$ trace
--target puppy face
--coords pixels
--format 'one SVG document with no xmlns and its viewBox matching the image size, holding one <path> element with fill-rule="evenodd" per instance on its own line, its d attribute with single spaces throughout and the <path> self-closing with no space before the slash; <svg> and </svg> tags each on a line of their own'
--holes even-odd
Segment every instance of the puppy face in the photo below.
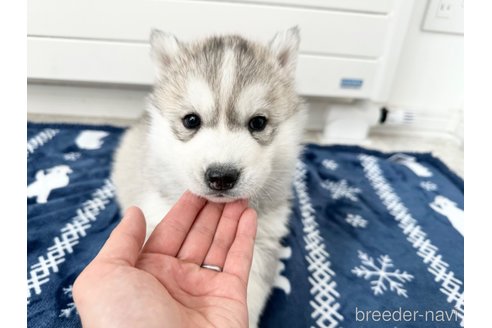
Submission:
<svg viewBox="0 0 492 328">
<path fill-rule="evenodd" d="M 238 36 L 213 37 L 197 43 L 189 44 L 180 43 L 174 36 L 155 30 L 151 36 L 152 54 L 157 67 L 157 81 L 149 105 L 151 149 L 170 171 L 162 174 L 173 174 L 182 186 L 199 195 L 214 201 L 230 201 L 240 198 L 250 198 L 269 185 L 276 184 L 268 177 L 284 168 L 277 163 L 284 153 L 297 146 L 297 133 L 292 133 L 295 118 L 299 111 L 299 100 L 294 88 L 294 79 L 299 36 L 297 27 L 276 35 L 268 47 L 248 41 Z"/>
</svg>

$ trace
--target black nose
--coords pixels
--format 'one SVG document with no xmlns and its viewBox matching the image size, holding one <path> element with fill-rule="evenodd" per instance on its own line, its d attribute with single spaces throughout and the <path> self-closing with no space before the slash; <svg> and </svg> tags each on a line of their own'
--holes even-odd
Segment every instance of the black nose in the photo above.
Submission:
<svg viewBox="0 0 492 328">
<path fill-rule="evenodd" d="M 212 165 L 208 167 L 205 173 L 205 179 L 209 187 L 213 190 L 220 191 L 229 190 L 233 188 L 239 177 L 240 171 L 236 168 L 232 166 L 228 165 Z"/>
</svg>

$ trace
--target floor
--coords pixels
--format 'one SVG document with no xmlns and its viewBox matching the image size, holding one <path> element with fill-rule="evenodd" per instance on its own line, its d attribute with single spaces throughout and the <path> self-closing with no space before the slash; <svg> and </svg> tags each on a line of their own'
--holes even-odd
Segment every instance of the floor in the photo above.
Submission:
<svg viewBox="0 0 492 328">
<path fill-rule="evenodd" d="M 373 142 L 372 147 L 385 151 L 403 151 L 430 152 L 440 159 L 450 167 L 455 173 L 464 178 L 464 149 L 454 141 L 443 138 L 442 139 L 436 138 L 432 139 L 426 138 L 418 138 L 414 137 L 410 138 L 399 137 L 395 138 L 394 136 L 373 135 L 371 138 Z"/>
<path fill-rule="evenodd" d="M 373 133 L 369 135 L 369 145 L 362 145 L 363 147 L 387 152 L 396 152 L 400 151 L 417 152 L 429 152 L 440 159 L 453 171 L 464 179 L 464 148 L 451 138 L 441 137 L 436 137 L 428 138 L 411 136 L 413 137 L 408 137 L 380 134 Z M 306 141 L 316 143 L 321 143 L 321 133 L 315 132 L 307 132 L 305 137 Z"/>
<path fill-rule="evenodd" d="M 440 137 L 425 138 L 423 137 L 407 137 L 372 133 L 369 137 L 369 146 L 365 145 L 364 147 L 383 151 L 402 151 L 425 152 L 430 152 L 435 156 L 439 158 L 451 168 L 455 173 L 464 178 L 464 151 L 463 147 L 450 138 Z M 127 126 L 133 122 L 130 120 L 99 117 L 81 117 L 53 115 L 28 114 L 28 120 L 34 122 L 66 122 L 88 124 L 107 124 L 119 126 Z M 321 143 L 321 132 L 309 131 L 305 135 L 305 142 Z"/>
</svg>

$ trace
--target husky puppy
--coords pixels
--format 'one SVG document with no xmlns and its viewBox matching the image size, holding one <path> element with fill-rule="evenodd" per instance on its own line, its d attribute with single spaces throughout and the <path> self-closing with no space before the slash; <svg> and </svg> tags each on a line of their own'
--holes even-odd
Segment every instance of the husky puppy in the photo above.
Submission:
<svg viewBox="0 0 492 328">
<path fill-rule="evenodd" d="M 248 290 L 248 307 L 251 327 L 256 327 L 273 285 L 279 260 L 280 240 L 287 234 L 290 209 L 291 185 L 305 120 L 305 113 L 295 89 L 295 77 L 297 54 L 300 40 L 298 27 L 276 34 L 268 46 L 234 35 L 216 36 L 192 43 L 182 43 L 172 35 L 154 29 L 151 36 L 151 54 L 157 70 L 157 78 L 144 115 L 141 120 L 126 132 L 115 155 L 112 177 L 116 187 L 118 201 L 123 209 L 137 204 L 146 216 L 149 234 L 186 189 L 213 202 L 228 202 L 246 197 L 258 215 L 258 230 Z"/>
</svg>

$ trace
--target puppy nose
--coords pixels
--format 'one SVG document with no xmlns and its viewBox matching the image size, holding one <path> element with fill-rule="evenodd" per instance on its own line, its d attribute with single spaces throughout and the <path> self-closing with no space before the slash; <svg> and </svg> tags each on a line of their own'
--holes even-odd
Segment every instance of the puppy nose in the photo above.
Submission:
<svg viewBox="0 0 492 328">
<path fill-rule="evenodd" d="M 212 165 L 208 167 L 205 173 L 205 179 L 210 189 L 218 191 L 223 191 L 232 189 L 236 183 L 239 177 L 240 173 L 238 169 L 233 166 L 229 165 Z"/>
</svg>

